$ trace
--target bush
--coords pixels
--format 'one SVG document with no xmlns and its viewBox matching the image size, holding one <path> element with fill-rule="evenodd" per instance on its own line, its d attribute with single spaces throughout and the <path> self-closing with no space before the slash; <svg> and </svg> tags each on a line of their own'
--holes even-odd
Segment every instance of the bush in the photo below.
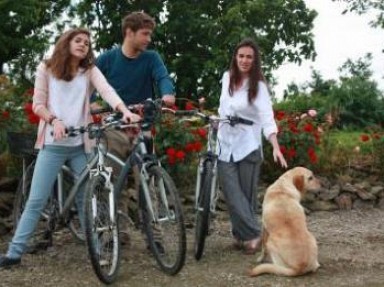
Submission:
<svg viewBox="0 0 384 287">
<path fill-rule="evenodd" d="M 310 110 L 305 113 L 287 113 L 283 111 L 276 111 L 275 116 L 278 127 L 278 140 L 280 144 L 281 151 L 285 157 L 290 168 L 296 166 L 305 166 L 314 170 L 319 161 L 318 153 L 322 135 L 324 132 L 323 128 L 317 120 L 317 112 L 314 110 Z M 264 155 L 265 159 L 264 164 L 263 180 L 270 181 L 274 179 L 284 171 L 280 168 L 278 164 L 273 162 L 272 157 L 272 147 L 268 142 L 264 142 Z"/>
<path fill-rule="evenodd" d="M 178 179 L 178 183 L 182 182 L 183 185 L 187 185 L 194 184 L 197 165 L 198 153 L 204 148 L 207 137 L 207 132 L 206 128 L 200 127 L 200 121 L 196 119 L 192 119 L 187 121 L 183 120 L 175 120 L 173 116 L 169 116 L 163 115 L 163 119 L 161 124 L 157 125 L 156 130 L 155 142 L 156 152 L 160 158 L 164 167 L 169 171 L 172 176 Z"/>
</svg>

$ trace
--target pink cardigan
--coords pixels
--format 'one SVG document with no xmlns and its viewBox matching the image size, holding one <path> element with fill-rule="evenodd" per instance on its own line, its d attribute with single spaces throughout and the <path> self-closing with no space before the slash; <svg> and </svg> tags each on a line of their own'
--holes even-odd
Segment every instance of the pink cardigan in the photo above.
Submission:
<svg viewBox="0 0 384 287">
<path fill-rule="evenodd" d="M 85 72 L 89 81 L 88 83 L 86 95 L 89 99 L 95 88 L 99 92 L 101 96 L 112 108 L 116 109 L 117 106 L 123 102 L 112 87 L 108 83 L 104 76 L 98 68 L 95 66 Z M 40 109 L 44 108 L 48 109 L 48 102 L 49 92 L 48 88 L 49 78 L 49 71 L 44 63 L 40 63 L 37 68 L 35 81 L 33 101 L 33 110 L 36 114 Z M 35 144 L 35 148 L 40 149 L 43 147 L 45 140 L 45 131 L 48 123 L 42 118 L 40 118 L 37 135 L 37 139 Z M 88 115 L 86 124 L 91 123 L 92 119 L 90 112 L 90 100 L 85 101 L 84 109 L 84 113 Z M 84 138 L 84 146 L 86 152 L 91 152 L 91 147 L 95 144 L 86 135 Z"/>
</svg>

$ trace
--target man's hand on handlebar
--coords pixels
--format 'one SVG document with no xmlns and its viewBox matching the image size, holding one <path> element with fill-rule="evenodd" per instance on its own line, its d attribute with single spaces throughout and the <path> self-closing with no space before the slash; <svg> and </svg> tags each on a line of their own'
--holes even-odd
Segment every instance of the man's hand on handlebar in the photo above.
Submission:
<svg viewBox="0 0 384 287">
<path fill-rule="evenodd" d="M 162 98 L 162 100 L 167 107 L 171 107 L 171 106 L 175 105 L 175 96 L 173 95 L 168 94 L 170 95 L 164 95 Z"/>
</svg>

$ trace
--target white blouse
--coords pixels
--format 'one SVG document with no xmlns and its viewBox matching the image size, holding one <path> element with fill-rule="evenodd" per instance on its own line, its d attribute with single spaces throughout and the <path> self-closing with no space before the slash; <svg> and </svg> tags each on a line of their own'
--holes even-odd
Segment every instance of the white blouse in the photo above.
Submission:
<svg viewBox="0 0 384 287">
<path fill-rule="evenodd" d="M 218 111 L 220 117 L 232 116 L 236 116 L 253 121 L 253 125 L 238 124 L 232 127 L 227 123 L 220 123 L 218 133 L 218 145 L 219 159 L 226 162 L 230 162 L 231 154 L 234 162 L 240 161 L 253 151 L 262 148 L 262 144 L 261 131 L 267 139 L 272 134 L 278 131 L 274 116 L 271 99 L 266 84 L 260 80 L 258 87 L 258 92 L 256 98 L 250 105 L 248 99 L 248 90 L 249 82 L 245 80 L 241 88 L 233 92 L 232 96 L 229 95 L 229 72 L 225 72 L 222 79 L 222 89 L 220 99 L 220 103 Z"/>
</svg>

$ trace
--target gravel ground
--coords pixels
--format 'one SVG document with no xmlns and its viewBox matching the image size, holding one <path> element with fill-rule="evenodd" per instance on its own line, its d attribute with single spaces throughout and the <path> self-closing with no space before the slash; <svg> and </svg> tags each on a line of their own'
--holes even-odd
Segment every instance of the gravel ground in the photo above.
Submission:
<svg viewBox="0 0 384 287">
<path fill-rule="evenodd" d="M 220 213 L 216 218 L 212 227 L 213 231 L 208 239 L 204 256 L 200 262 L 196 262 L 193 257 L 193 229 L 188 228 L 188 251 L 186 263 L 180 273 L 172 277 L 163 274 L 157 267 L 155 262 L 146 248 L 142 237 L 136 230 L 131 233 L 132 241 L 130 245 L 123 248 L 122 262 L 118 279 L 112 286 L 149 287 L 175 287 L 192 286 L 211 287 L 216 286 L 303 287 L 309 286 L 314 287 L 344 286 L 353 287 L 384 287 L 384 211 L 377 209 L 364 210 L 341 211 L 335 212 L 315 212 L 308 216 L 309 227 L 316 237 L 319 245 L 319 260 L 321 267 L 316 273 L 294 278 L 289 278 L 272 275 L 265 275 L 255 278 L 250 278 L 244 275 L 246 270 L 255 265 L 256 256 L 248 256 L 231 249 L 231 241 L 228 222 L 226 213 Z M 63 231 L 56 235 L 54 247 L 47 251 L 33 255 L 24 255 L 21 266 L 8 270 L 1 270 L 0 286 L 53 286 L 57 287 L 66 286 L 103 286 L 98 280 L 93 271 L 87 255 L 85 246 L 75 241 L 67 231 Z M 8 237 L 2 237 L 0 241 L 0 252 L 6 252 Z M 189 216 L 189 227 L 193 219 Z"/>
</svg>

